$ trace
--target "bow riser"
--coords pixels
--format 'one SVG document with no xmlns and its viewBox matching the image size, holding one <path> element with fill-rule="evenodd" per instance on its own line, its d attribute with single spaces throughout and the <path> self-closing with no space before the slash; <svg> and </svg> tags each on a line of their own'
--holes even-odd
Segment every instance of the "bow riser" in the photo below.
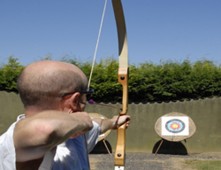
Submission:
<svg viewBox="0 0 221 170">
<path fill-rule="evenodd" d="M 122 125 L 122 126 L 118 128 L 117 133 L 118 134 L 117 138 L 117 142 L 115 156 L 115 170 L 122 170 L 124 169 L 125 159 L 125 149 L 126 147 L 125 146 L 126 132 L 125 128 L 126 129 L 125 125 Z"/>
<path fill-rule="evenodd" d="M 114 11 L 117 28 L 118 35 L 119 55 L 119 64 L 118 77 L 118 81 L 122 86 L 123 91 L 122 98 L 122 109 L 120 113 L 119 112 L 119 116 L 127 114 L 128 100 L 128 48 L 127 44 L 126 27 L 124 16 L 123 9 L 121 2 L 121 0 L 112 0 L 113 7 Z M 115 154 L 115 170 L 124 170 L 125 161 L 126 131 L 126 125 L 124 124 L 117 129 L 117 142 Z"/>
<path fill-rule="evenodd" d="M 120 115 L 123 115 L 127 113 L 128 101 L 128 68 L 119 68 L 118 75 L 118 81 L 122 86 L 123 90 L 122 101 L 122 112 L 121 110 Z"/>
<path fill-rule="evenodd" d="M 117 129 L 117 142 L 115 156 L 115 167 L 116 165 L 118 169 L 115 168 L 115 170 L 119 170 L 119 167 L 123 166 L 125 163 L 125 157 L 126 139 L 126 128 L 124 124 Z M 122 107 L 122 111 L 118 114 L 122 115 L 124 115 L 127 113 L 128 99 L 128 76 L 127 71 L 129 69 L 119 69 L 118 80 L 118 81 L 122 86 L 123 90 Z"/>
</svg>

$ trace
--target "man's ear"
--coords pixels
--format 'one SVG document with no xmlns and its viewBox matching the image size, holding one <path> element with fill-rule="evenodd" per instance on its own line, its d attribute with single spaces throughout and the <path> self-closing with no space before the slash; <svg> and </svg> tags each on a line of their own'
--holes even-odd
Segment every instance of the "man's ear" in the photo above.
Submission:
<svg viewBox="0 0 221 170">
<path fill-rule="evenodd" d="M 81 95 L 79 92 L 75 92 L 77 93 L 72 94 L 70 98 L 69 99 L 69 103 L 68 101 L 69 106 L 72 110 L 74 112 L 75 111 L 79 111 L 80 103 L 79 104 Z"/>
</svg>

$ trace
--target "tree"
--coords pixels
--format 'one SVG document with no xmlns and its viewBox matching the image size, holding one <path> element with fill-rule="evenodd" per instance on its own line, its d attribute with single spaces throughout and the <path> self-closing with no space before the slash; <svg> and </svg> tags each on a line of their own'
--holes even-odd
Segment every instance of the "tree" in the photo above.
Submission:
<svg viewBox="0 0 221 170">
<path fill-rule="evenodd" d="M 24 67 L 18 62 L 18 59 L 11 56 L 10 56 L 7 64 L 0 68 L 0 90 L 10 91 L 17 92 L 17 88 L 16 85 L 17 79 L 19 75 Z"/>
</svg>

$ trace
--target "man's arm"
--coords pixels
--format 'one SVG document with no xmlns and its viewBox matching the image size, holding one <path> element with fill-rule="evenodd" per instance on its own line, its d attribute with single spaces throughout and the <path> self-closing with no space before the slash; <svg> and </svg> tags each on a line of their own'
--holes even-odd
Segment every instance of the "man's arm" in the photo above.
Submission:
<svg viewBox="0 0 221 170">
<path fill-rule="evenodd" d="M 56 111 L 44 111 L 33 116 L 30 116 L 22 120 L 17 123 L 14 132 L 14 143 L 16 151 L 16 161 L 21 162 L 35 159 L 43 157 L 46 152 L 56 146 L 70 137 L 76 137 L 84 133 L 92 128 L 92 122 L 90 118 L 86 112 L 78 112 L 69 114 L 64 112 Z"/>
<path fill-rule="evenodd" d="M 120 126 L 126 123 L 126 127 L 128 127 L 130 122 L 130 116 L 128 115 L 123 115 L 121 116 L 114 116 L 110 119 L 94 118 L 93 121 L 97 122 L 99 125 L 101 130 L 100 132 L 101 134 L 106 132 L 108 130 L 112 129 L 116 129 Z"/>
</svg>

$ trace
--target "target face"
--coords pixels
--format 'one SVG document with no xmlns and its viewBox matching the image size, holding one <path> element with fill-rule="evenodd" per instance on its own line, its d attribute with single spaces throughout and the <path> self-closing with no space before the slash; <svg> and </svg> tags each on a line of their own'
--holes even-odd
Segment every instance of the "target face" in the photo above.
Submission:
<svg viewBox="0 0 221 170">
<path fill-rule="evenodd" d="M 165 127 L 169 132 L 174 133 L 178 133 L 182 132 L 185 128 L 185 124 L 182 120 L 176 119 L 173 119 L 169 120 L 165 125 Z"/>
<path fill-rule="evenodd" d="M 162 126 L 162 132 L 161 130 L 162 135 L 167 136 L 184 136 L 189 135 L 189 122 L 188 117 L 184 116 L 164 116 L 166 117 L 162 117 L 161 124 L 162 122 L 161 128 Z"/>
</svg>

